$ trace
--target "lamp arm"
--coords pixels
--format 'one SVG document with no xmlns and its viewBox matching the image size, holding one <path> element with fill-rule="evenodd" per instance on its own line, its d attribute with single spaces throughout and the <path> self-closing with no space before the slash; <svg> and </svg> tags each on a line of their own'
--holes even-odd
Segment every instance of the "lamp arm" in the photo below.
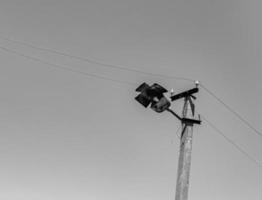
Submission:
<svg viewBox="0 0 262 200">
<path fill-rule="evenodd" d="M 178 115 L 172 110 L 169 108 L 165 109 L 169 112 L 181 121 L 182 121 L 182 118 Z"/>
</svg>

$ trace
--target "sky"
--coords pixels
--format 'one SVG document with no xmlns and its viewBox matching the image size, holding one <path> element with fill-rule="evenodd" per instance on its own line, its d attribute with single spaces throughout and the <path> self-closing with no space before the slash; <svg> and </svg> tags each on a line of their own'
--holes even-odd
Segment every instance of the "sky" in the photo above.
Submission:
<svg viewBox="0 0 262 200">
<path fill-rule="evenodd" d="M 143 74 L 110 68 L 35 49 L 5 40 L 3 37 L 111 64 L 153 73 L 199 80 L 206 87 L 242 116 L 261 132 L 261 82 L 262 47 L 261 2 L 257 0 L 182 0 L 73 0 L 0 0 L 0 46 L 52 63 L 70 67 L 75 70 L 107 77 L 120 82 L 115 82 L 59 69 L 0 49 L 0 119 L 1 123 L 0 130 L 0 199 L 7 200 L 142 200 L 174 199 L 179 151 L 179 140 L 176 133 L 180 126 L 180 122 L 167 112 L 159 114 L 149 109 L 145 109 L 133 99 L 137 95 L 134 89 L 143 82 L 160 84 L 169 90 L 173 88 L 177 93 L 195 86 L 192 82 Z M 194 127 L 193 149 L 189 193 L 189 200 L 234 200 L 261 200 L 262 168 L 250 160 L 203 121 L 202 125 Z M 229 138 L 262 164 L 262 138 L 243 123 L 204 90 L 200 88 L 195 104 L 198 112 L 210 121 Z M 172 102 L 172 107 L 177 113 L 181 113 L 182 101 Z"/>
</svg>

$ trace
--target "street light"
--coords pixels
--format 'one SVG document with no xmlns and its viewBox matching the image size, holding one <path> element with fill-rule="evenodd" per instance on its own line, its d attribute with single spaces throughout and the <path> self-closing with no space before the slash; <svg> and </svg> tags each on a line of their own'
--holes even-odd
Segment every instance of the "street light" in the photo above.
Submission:
<svg viewBox="0 0 262 200">
<path fill-rule="evenodd" d="M 195 106 L 193 102 L 196 98 L 196 97 L 192 95 L 196 93 L 200 90 L 198 88 L 199 82 L 196 82 L 196 87 L 178 94 L 174 94 L 174 92 L 172 89 L 171 93 L 170 101 L 163 94 L 168 91 L 157 83 L 150 86 L 146 83 L 141 84 L 136 90 L 136 91 L 141 93 L 134 98 L 146 108 L 150 105 L 151 109 L 159 113 L 165 111 L 169 112 L 182 122 L 182 131 L 180 137 L 180 148 L 178 168 L 177 182 L 176 191 L 176 200 L 187 200 L 188 196 L 189 179 L 191 159 L 192 144 L 193 132 L 193 125 L 202 123 L 199 116 L 199 119 L 194 119 L 195 111 Z M 179 100 L 180 99 L 184 99 L 184 108 L 183 106 L 182 118 L 177 114 L 170 108 L 171 104 L 170 102 L 171 101 Z"/>
<path fill-rule="evenodd" d="M 170 107 L 171 103 L 168 100 L 164 95 L 164 93 L 168 92 L 166 89 L 159 85 L 160 84 L 155 83 L 151 86 L 150 87 L 147 83 L 143 83 L 135 90 L 138 92 L 140 92 L 140 94 L 134 98 L 146 108 L 151 104 L 150 108 L 159 113 L 160 113 L 166 110 Z"/>
<path fill-rule="evenodd" d="M 136 91 L 141 93 L 139 95 L 135 97 L 136 100 L 146 108 L 150 105 L 151 109 L 159 113 L 164 112 L 162 111 L 167 111 L 174 115 L 177 118 L 183 123 L 192 124 L 199 124 L 201 123 L 200 118 L 199 116 L 199 119 L 194 119 L 183 117 L 182 118 L 172 110 L 170 108 L 171 104 L 169 100 L 163 94 L 169 91 L 160 85 L 156 83 L 150 86 L 146 83 L 144 81 L 136 90 Z M 192 95 L 196 93 L 200 90 L 196 86 L 195 88 L 188 90 L 178 94 L 173 95 L 175 93 L 173 92 L 172 92 L 172 96 L 170 98 L 171 101 L 179 100 L 179 99 L 183 98 L 187 101 L 189 101 L 191 108 L 193 116 L 194 116 L 195 112 L 195 106 L 192 100 L 192 99 L 196 99 L 196 97 Z"/>
</svg>

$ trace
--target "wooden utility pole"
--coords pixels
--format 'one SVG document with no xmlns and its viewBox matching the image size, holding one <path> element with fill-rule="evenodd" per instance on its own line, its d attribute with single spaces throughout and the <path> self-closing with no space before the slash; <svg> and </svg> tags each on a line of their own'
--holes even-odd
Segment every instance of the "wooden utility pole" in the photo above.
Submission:
<svg viewBox="0 0 262 200">
<path fill-rule="evenodd" d="M 178 168 L 177 176 L 176 195 L 175 200 L 187 200 L 188 198 L 189 178 L 190 174 L 191 158 L 192 147 L 193 131 L 193 123 L 182 121 L 182 131 L 180 139 L 180 150 Z M 184 119 L 185 118 L 192 118 L 194 114 L 194 107 L 192 101 L 192 97 L 188 96 L 184 98 L 185 100 L 182 114 Z"/>
</svg>

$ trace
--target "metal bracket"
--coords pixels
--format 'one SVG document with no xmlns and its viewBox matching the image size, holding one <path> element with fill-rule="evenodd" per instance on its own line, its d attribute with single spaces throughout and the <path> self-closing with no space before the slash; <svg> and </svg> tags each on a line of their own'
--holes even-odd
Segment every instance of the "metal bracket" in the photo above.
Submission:
<svg viewBox="0 0 262 200">
<path fill-rule="evenodd" d="M 199 116 L 199 120 L 195 119 L 186 118 L 182 118 L 172 110 L 169 108 L 167 109 L 166 110 L 172 114 L 177 118 L 183 123 L 187 125 L 197 124 L 201 124 L 200 115 Z"/>
<path fill-rule="evenodd" d="M 187 125 L 197 124 L 201 124 L 200 115 L 199 116 L 199 120 L 187 118 L 183 118 L 181 119 L 182 123 L 189 124 Z"/>
<path fill-rule="evenodd" d="M 190 96 L 194 99 L 196 99 L 195 95 L 194 97 L 193 94 L 198 92 L 199 90 L 198 88 L 194 88 L 189 90 L 188 90 L 184 92 L 171 96 L 171 101 L 174 101 L 184 97 L 188 97 Z"/>
</svg>

